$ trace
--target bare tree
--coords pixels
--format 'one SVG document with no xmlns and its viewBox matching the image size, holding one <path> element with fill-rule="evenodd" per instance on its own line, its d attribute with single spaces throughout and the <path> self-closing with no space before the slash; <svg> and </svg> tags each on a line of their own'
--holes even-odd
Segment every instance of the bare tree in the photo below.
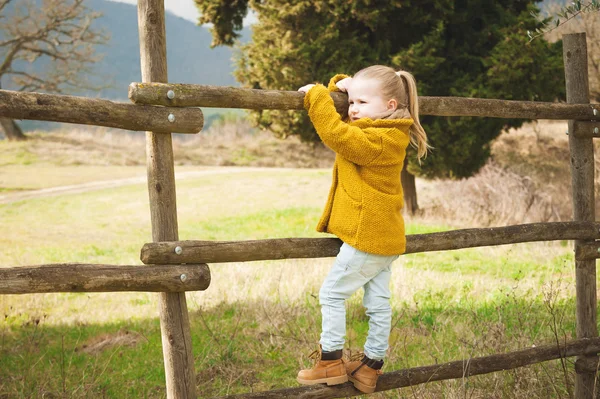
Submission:
<svg viewBox="0 0 600 399">
<path fill-rule="evenodd" d="M 588 63 L 590 86 L 590 95 L 596 102 L 600 102 L 600 12 L 594 12 L 582 16 L 580 22 L 582 30 L 586 32 L 588 51 Z"/>
<path fill-rule="evenodd" d="M 561 35 L 579 32 L 586 32 L 588 58 L 588 71 L 591 101 L 600 102 L 600 12 L 597 11 L 588 13 L 582 14 L 565 24 L 557 33 Z"/>
<path fill-rule="evenodd" d="M 68 92 L 75 88 L 96 88 L 87 78 L 92 75 L 92 66 L 102 58 L 95 53 L 95 46 L 108 43 L 108 35 L 102 31 L 93 29 L 90 24 L 101 15 L 84 6 L 84 0 L 0 0 L 0 87 L 4 78 L 5 85 L 9 82 L 12 89 L 20 91 L 38 91 L 58 93 Z M 0 118 L 0 124 L 8 140 L 23 140 L 27 137 L 12 119 Z M 33 63 L 44 67 L 32 68 Z"/>
<path fill-rule="evenodd" d="M 570 13 L 564 12 L 568 8 L 574 8 L 576 4 L 569 1 L 560 0 L 550 4 L 547 8 L 548 15 L 552 17 L 554 21 L 560 17 L 559 22 L 555 28 L 551 26 L 543 32 L 548 41 L 554 41 L 558 40 L 565 34 L 581 32 L 586 32 L 588 59 L 588 71 L 590 87 L 590 94 L 592 101 L 600 102 L 600 5 L 597 1 L 593 2 L 581 2 L 580 9 L 585 12 L 574 11 Z M 586 9 L 585 7 L 592 4 L 596 7 L 592 9 Z"/>
</svg>

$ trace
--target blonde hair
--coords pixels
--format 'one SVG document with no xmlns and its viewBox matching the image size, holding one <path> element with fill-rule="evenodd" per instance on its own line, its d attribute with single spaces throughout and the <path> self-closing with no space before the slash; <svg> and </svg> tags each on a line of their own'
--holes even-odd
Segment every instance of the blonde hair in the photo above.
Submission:
<svg viewBox="0 0 600 399">
<path fill-rule="evenodd" d="M 427 142 L 427 135 L 419 120 L 419 111 L 417 87 L 415 78 L 409 72 L 401 70 L 396 72 L 395 70 L 389 67 L 380 65 L 375 65 L 362 69 L 352 77 L 374 79 L 380 81 L 383 97 L 387 99 L 395 99 L 398 104 L 397 109 L 406 108 L 414 122 L 409 131 L 410 141 L 417 151 L 417 156 L 419 160 L 427 155 L 428 150 L 432 147 Z"/>
</svg>

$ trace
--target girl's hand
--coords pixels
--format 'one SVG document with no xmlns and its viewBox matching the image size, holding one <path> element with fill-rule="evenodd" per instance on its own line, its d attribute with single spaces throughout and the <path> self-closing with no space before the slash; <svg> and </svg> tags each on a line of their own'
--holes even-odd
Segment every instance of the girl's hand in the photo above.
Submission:
<svg viewBox="0 0 600 399">
<path fill-rule="evenodd" d="M 336 85 L 340 91 L 345 92 L 347 92 L 347 89 L 350 84 L 352 79 L 351 77 L 348 77 L 336 82 Z"/>
<path fill-rule="evenodd" d="M 307 93 L 311 88 L 315 86 L 315 84 L 308 84 L 298 89 L 299 92 Z"/>
</svg>

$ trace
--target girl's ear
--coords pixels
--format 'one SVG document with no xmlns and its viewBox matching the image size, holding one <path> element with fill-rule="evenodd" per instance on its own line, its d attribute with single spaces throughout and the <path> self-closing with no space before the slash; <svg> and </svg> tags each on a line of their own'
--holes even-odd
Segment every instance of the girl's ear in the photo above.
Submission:
<svg viewBox="0 0 600 399">
<path fill-rule="evenodd" d="M 390 99 L 387 104 L 387 109 L 390 110 L 394 111 L 398 108 L 397 107 L 398 104 L 396 99 Z"/>
</svg>

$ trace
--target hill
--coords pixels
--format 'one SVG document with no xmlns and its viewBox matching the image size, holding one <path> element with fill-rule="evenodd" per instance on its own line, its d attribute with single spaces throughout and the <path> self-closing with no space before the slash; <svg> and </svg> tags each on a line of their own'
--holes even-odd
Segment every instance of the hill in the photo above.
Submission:
<svg viewBox="0 0 600 399">
<path fill-rule="evenodd" d="M 197 26 L 191 22 L 167 12 L 165 17 L 167 41 L 168 80 L 172 82 L 234 86 L 238 85 L 233 76 L 234 67 L 233 56 L 233 49 L 225 47 L 210 49 L 211 35 L 207 28 Z M 95 68 L 97 74 L 105 80 L 110 79 L 112 87 L 96 93 L 100 98 L 127 99 L 127 86 L 134 81 L 141 81 L 137 13 L 137 8 L 133 5 L 102 0 L 88 0 L 88 7 L 104 14 L 95 21 L 95 28 L 103 28 L 112 35 L 108 45 L 98 47 L 97 52 L 105 54 L 103 59 Z M 248 28 L 243 31 L 243 40 L 247 41 L 250 36 Z"/>
<path fill-rule="evenodd" d="M 86 0 L 87 7 L 102 14 L 92 25 L 94 29 L 104 31 L 110 38 L 107 44 L 96 47 L 96 53 L 103 56 L 102 60 L 93 66 L 93 78 L 108 88 L 94 92 L 87 92 L 83 90 L 74 90 L 71 94 L 122 100 L 127 98 L 127 88 L 130 83 L 141 81 L 137 10 L 135 5 L 104 0 Z M 227 47 L 210 48 L 211 35 L 207 28 L 196 25 L 167 11 L 165 18 L 167 38 L 168 78 L 170 82 L 238 86 L 232 74 L 236 66 L 233 60 L 234 49 Z M 42 70 L 48 60 L 40 59 L 30 65 L 23 65 L 23 61 L 16 61 L 17 69 Z M 247 27 L 242 33 L 242 41 L 249 41 L 250 33 Z M 9 80 L 5 79 L 2 86 L 7 89 L 15 89 Z M 10 20 L 10 14 L 16 11 L 10 7 L 4 12 Z"/>
<path fill-rule="evenodd" d="M 130 82 L 141 82 L 137 11 L 137 6 L 104 0 L 87 0 L 87 7 L 104 14 L 94 22 L 94 28 L 103 30 L 111 36 L 109 42 L 105 45 L 97 47 L 97 53 L 103 55 L 103 59 L 94 66 L 94 75 L 88 78 L 100 86 L 109 86 L 101 90 L 95 91 L 76 89 L 69 94 L 123 101 L 127 101 L 127 92 Z M 210 48 L 211 34 L 206 28 L 167 12 L 165 18 L 167 39 L 168 78 L 169 82 L 234 86 L 238 85 L 233 76 L 235 65 L 233 58 L 235 49 L 227 47 Z M 25 131 L 36 129 L 48 130 L 60 127 L 58 123 L 35 121 L 24 121 L 19 123 Z M 248 41 L 250 37 L 250 28 L 245 28 L 242 33 L 242 42 Z M 205 121 L 210 124 L 216 113 L 208 110 Z M 44 68 L 43 62 L 37 62 L 30 67 L 34 70 Z M 14 89 L 6 78 L 3 82 L 3 88 Z M 3 11 L 10 17 L 11 8 Z"/>
</svg>

